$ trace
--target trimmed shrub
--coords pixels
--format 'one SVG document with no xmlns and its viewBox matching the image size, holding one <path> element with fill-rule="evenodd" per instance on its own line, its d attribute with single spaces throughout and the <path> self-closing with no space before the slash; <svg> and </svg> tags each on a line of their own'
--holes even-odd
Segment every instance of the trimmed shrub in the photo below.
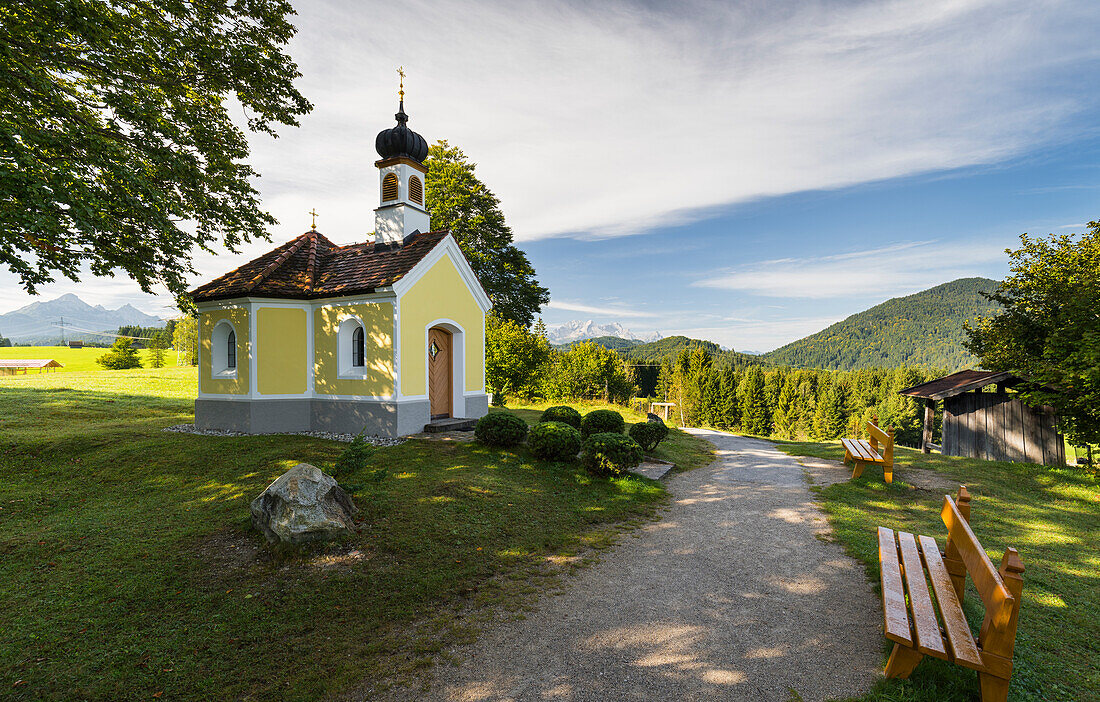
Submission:
<svg viewBox="0 0 1100 702">
<path fill-rule="evenodd" d="M 588 437 L 595 434 L 604 433 L 616 433 L 621 434 L 625 428 L 625 422 L 621 414 L 613 410 L 595 410 L 584 416 L 580 428 L 583 436 Z"/>
<path fill-rule="evenodd" d="M 362 469 L 373 450 L 373 445 L 366 440 L 362 432 L 360 432 L 342 453 L 335 463 L 333 473 L 335 477 L 345 477 Z"/>
<path fill-rule="evenodd" d="M 554 406 L 546 409 L 540 417 L 539 422 L 561 422 L 569 425 L 579 430 L 582 423 L 582 415 L 574 408 L 567 406 Z"/>
<path fill-rule="evenodd" d="M 619 433 L 595 433 L 583 441 L 582 462 L 587 469 L 594 474 L 604 476 L 613 476 L 620 475 L 642 463 L 643 455 L 641 447 L 632 439 Z"/>
<path fill-rule="evenodd" d="M 478 420 L 475 429 L 475 436 L 478 441 L 489 446 L 512 447 L 522 443 L 529 429 L 527 423 L 517 416 L 506 412 L 491 412 Z"/>
<path fill-rule="evenodd" d="M 628 434 L 632 438 L 646 451 L 652 451 L 667 437 L 669 430 L 667 426 L 662 423 L 648 422 L 642 422 L 631 425 Z"/>
<path fill-rule="evenodd" d="M 531 428 L 527 440 L 528 447 L 535 456 L 541 459 L 556 461 L 570 461 L 574 459 L 581 448 L 581 436 L 579 431 L 571 425 L 557 421 L 542 421 Z"/>
</svg>

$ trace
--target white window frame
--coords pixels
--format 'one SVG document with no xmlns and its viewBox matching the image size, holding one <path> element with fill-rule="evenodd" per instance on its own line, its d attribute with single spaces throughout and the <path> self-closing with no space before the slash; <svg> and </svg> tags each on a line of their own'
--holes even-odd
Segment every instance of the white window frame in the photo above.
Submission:
<svg viewBox="0 0 1100 702">
<path fill-rule="evenodd" d="M 358 316 L 348 316 L 340 322 L 337 332 L 337 351 L 338 379 L 349 379 L 360 380 L 368 377 L 369 367 L 366 360 L 369 356 L 366 352 L 366 348 L 371 342 L 370 337 L 366 335 L 366 326 Z M 355 329 L 362 327 L 364 331 L 364 366 L 353 366 L 353 334 Z"/>
<path fill-rule="evenodd" d="M 217 380 L 231 380 L 238 378 L 238 370 L 242 361 L 240 336 L 232 322 L 226 319 L 222 319 L 215 324 L 211 333 L 211 378 Z M 228 368 L 228 352 L 227 348 L 229 332 L 234 333 L 236 350 L 236 364 L 234 368 Z"/>
</svg>

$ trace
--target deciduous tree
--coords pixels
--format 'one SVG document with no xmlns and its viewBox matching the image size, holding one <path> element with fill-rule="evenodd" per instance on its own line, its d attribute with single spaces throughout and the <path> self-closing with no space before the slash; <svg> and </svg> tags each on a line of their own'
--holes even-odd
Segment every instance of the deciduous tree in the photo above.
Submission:
<svg viewBox="0 0 1100 702">
<path fill-rule="evenodd" d="M 968 349 L 981 359 L 983 367 L 997 371 L 1014 371 L 1028 380 L 1019 389 L 1024 400 L 1034 405 L 1051 405 L 1061 415 L 1061 428 L 1071 440 L 1080 443 L 1100 443 L 1100 222 L 1090 222 L 1084 235 L 1067 234 L 1033 238 L 1025 234 L 1021 238 L 1022 248 L 1009 252 L 1011 273 L 989 297 L 1005 307 L 999 314 L 983 318 L 967 328 L 969 336 Z"/>
<path fill-rule="evenodd" d="M 504 319 L 494 310 L 486 318 L 486 384 L 498 402 L 502 403 L 505 395 L 518 395 L 526 397 L 533 395 L 541 376 L 545 371 L 551 355 L 551 351 L 545 332 L 545 326 L 540 323 L 533 332 L 510 319 Z"/>
<path fill-rule="evenodd" d="M 431 215 L 433 229 L 447 229 L 451 231 L 500 316 L 516 322 L 525 328 L 530 326 L 542 306 L 549 301 L 549 290 L 539 285 L 533 268 L 524 253 L 513 245 L 513 232 L 506 222 L 498 199 L 475 174 L 476 164 L 470 163 L 463 151 L 442 140 L 430 147 L 425 164 L 429 169 L 426 179 L 426 205 Z"/>
<path fill-rule="evenodd" d="M 96 276 L 121 270 L 148 292 L 160 282 L 184 304 L 192 248 L 211 250 L 219 242 L 233 251 L 239 243 L 261 236 L 275 220 L 260 208 L 245 132 L 230 119 L 230 110 L 245 114 L 248 130 L 274 135 L 277 124 L 292 125 L 312 107 L 292 84 L 299 71 L 283 49 L 296 30 L 286 17 L 294 12 L 288 0 L 229 0 L 225 2 L 146 2 L 139 0 L 25 0 L 0 4 L 0 262 L 14 272 L 29 293 L 60 275 L 76 280 L 85 266 Z"/>
</svg>

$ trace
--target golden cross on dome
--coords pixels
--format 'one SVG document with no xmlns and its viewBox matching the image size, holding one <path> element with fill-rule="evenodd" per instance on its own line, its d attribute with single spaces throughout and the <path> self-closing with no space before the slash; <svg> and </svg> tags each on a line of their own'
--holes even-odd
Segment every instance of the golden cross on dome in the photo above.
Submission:
<svg viewBox="0 0 1100 702">
<path fill-rule="evenodd" d="M 403 101 L 404 94 L 403 85 L 403 81 L 405 73 L 402 65 L 397 70 L 398 75 L 399 73 L 400 79 L 399 96 L 401 101 Z"/>
<path fill-rule="evenodd" d="M 316 225 L 316 218 L 317 214 L 314 207 L 309 213 L 312 217 L 311 230 L 315 231 Z"/>
</svg>

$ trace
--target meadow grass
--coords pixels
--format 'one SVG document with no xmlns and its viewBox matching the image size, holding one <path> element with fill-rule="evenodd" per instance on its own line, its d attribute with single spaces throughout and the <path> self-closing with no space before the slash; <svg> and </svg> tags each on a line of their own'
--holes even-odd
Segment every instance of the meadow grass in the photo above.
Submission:
<svg viewBox="0 0 1100 702">
<path fill-rule="evenodd" d="M 574 465 L 538 462 L 525 451 L 489 449 L 474 443 L 415 440 L 375 450 L 363 471 L 340 478 L 360 508 L 358 532 L 333 545 L 294 549 L 270 549 L 249 525 L 248 504 L 269 482 L 300 460 L 329 470 L 345 444 L 300 436 L 207 437 L 163 432 L 165 426 L 193 421 L 195 371 L 189 368 L 0 377 L 0 679 L 13 699 L 314 699 L 338 694 L 365 681 L 385 681 L 433 664 L 447 647 L 472 638 L 484 617 L 529 606 L 535 593 L 612 541 L 617 531 L 651 518 L 666 494 L 659 483 L 640 478 L 594 479 Z"/>
<path fill-rule="evenodd" d="M 84 347 L 80 348 L 70 348 L 66 346 L 15 346 L 11 347 L 0 347 L 0 359 L 54 359 L 64 366 L 50 370 L 49 374 L 61 373 L 102 371 L 104 369 L 96 363 L 96 359 L 108 352 L 107 348 Z M 139 349 L 138 354 L 144 366 L 148 368 L 151 364 L 151 351 L 147 349 Z M 165 350 L 165 363 L 169 366 L 176 366 L 176 351 Z M 28 375 L 36 375 L 38 371 L 31 371 Z"/>
<path fill-rule="evenodd" d="M 888 486 L 872 467 L 861 478 L 820 489 L 820 502 L 841 544 L 866 566 L 867 574 L 878 590 L 879 572 L 876 529 L 878 525 L 936 537 L 943 548 L 946 530 L 939 515 L 944 491 L 919 490 L 906 483 L 907 468 L 934 470 L 955 484 L 966 484 L 972 495 L 972 529 L 996 565 L 1007 547 L 1016 547 L 1025 566 L 1023 594 L 1010 691 L 1011 700 L 1100 700 L 1100 554 L 1096 551 L 1100 529 L 1100 483 L 1096 475 L 1074 467 L 1061 468 L 930 455 L 900 447 L 895 450 L 894 482 Z M 880 702 L 924 702 L 978 699 L 976 673 L 938 660 L 925 658 L 908 681 L 883 681 L 861 700 Z M 779 448 L 792 455 L 842 460 L 843 450 L 839 443 L 777 442 Z M 970 583 L 964 607 L 975 631 L 980 627 L 982 612 L 980 599 Z M 881 609 L 881 602 L 867 602 L 867 606 Z"/>
</svg>

